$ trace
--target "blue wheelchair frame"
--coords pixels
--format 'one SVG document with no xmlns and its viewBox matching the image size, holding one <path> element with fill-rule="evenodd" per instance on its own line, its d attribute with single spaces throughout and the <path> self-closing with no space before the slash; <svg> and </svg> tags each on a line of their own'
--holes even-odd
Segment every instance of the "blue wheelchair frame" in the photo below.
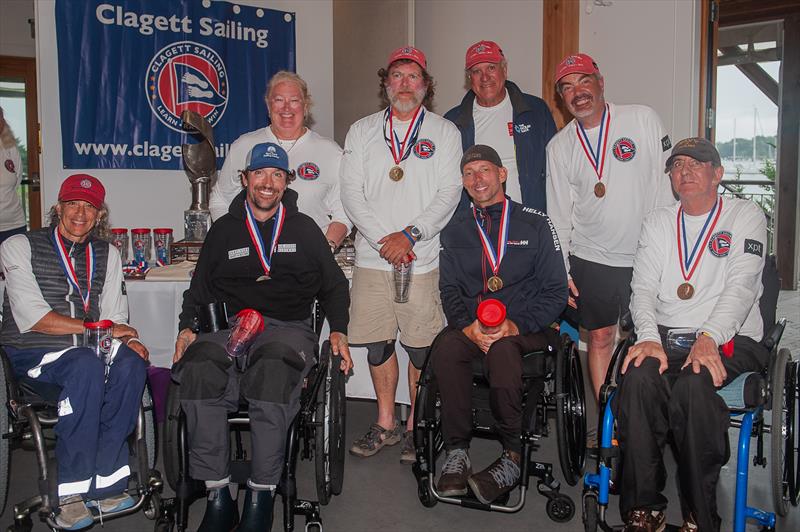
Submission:
<svg viewBox="0 0 800 532">
<path fill-rule="evenodd" d="M 755 436 L 759 438 L 755 465 L 765 466 L 761 439 L 764 404 L 749 407 L 742 404 L 732 404 L 736 397 L 741 397 L 745 380 L 752 372 L 741 374 L 718 393 L 730 408 L 732 418 L 742 417 L 733 424 L 739 426 L 733 526 L 733 532 L 745 532 L 747 520 L 753 520 L 769 530 L 774 530 L 776 522 L 776 513 L 747 505 L 750 448 L 751 438 Z M 609 370 L 609 377 L 603 391 L 603 414 L 601 420 L 597 473 L 587 473 L 584 477 L 583 518 L 587 530 L 598 527 L 607 532 L 615 529 L 607 524 L 606 513 L 612 488 L 612 460 L 619 457 L 619 448 L 613 441 L 615 418 L 612 411 L 611 403 L 616 391 L 616 377 L 627 347 L 635 342 L 632 335 L 618 345 Z M 770 351 L 770 369 L 773 365 L 792 363 L 791 358 L 774 352 L 785 327 L 784 318 L 773 329 L 763 343 Z M 788 377 L 795 387 L 798 370 L 796 366 Z M 593 502 L 587 500 L 596 497 L 597 512 L 586 507 Z M 775 385 L 785 387 L 786 374 L 782 383 L 769 382 L 774 392 Z M 791 498 L 795 506 L 797 497 L 793 494 Z M 782 427 L 769 428 L 774 431 Z M 771 456 L 773 461 L 779 457 Z"/>
</svg>

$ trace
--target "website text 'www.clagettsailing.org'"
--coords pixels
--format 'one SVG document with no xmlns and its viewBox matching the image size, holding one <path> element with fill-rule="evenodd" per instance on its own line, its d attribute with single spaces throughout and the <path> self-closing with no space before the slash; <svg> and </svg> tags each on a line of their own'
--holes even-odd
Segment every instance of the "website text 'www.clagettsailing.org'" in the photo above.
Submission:
<svg viewBox="0 0 800 532">
<path fill-rule="evenodd" d="M 74 143 L 74 147 L 78 155 L 111 156 L 140 157 L 144 157 L 148 158 L 157 157 L 162 161 L 166 162 L 176 158 L 180 158 L 182 154 L 182 149 L 181 145 L 157 145 L 146 142 L 138 144 L 116 143 Z M 230 145 L 226 143 L 220 144 L 215 147 L 216 156 L 222 158 L 226 157 Z"/>
</svg>

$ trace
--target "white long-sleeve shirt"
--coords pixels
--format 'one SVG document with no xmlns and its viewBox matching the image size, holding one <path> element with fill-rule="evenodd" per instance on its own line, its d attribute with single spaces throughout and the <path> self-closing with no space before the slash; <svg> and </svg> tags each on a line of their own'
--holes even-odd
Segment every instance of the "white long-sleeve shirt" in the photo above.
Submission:
<svg viewBox="0 0 800 532">
<path fill-rule="evenodd" d="M 680 265 L 678 253 L 677 220 L 679 203 L 658 209 L 648 216 L 642 230 L 634 265 L 630 307 L 639 342 L 647 340 L 661 342 L 657 326 L 697 328 L 708 333 L 719 346 L 738 334 L 760 341 L 764 333 L 759 303 L 763 289 L 761 278 L 766 250 L 766 220 L 763 211 L 750 201 L 725 197 L 722 201 L 722 212 L 706 246 L 697 250 L 702 253 L 699 264 L 688 282 L 694 287 L 694 296 L 684 301 L 677 296 L 678 286 L 685 282 Z M 687 244 L 691 250 L 707 218 L 706 214 L 698 216 L 685 216 Z"/>
<path fill-rule="evenodd" d="M 333 141 L 309 129 L 287 150 L 290 165 L 296 174 L 296 178 L 289 186 L 298 193 L 298 207 L 301 212 L 313 218 L 324 234 L 332 221 L 342 223 L 350 229 L 352 225 L 345 214 L 341 204 L 339 186 L 340 167 L 342 152 L 340 146 Z M 231 202 L 242 189 L 239 173 L 246 165 L 246 159 L 249 152 L 256 144 L 267 142 L 280 144 L 270 128 L 266 127 L 240 136 L 231 146 L 216 183 L 211 192 L 209 203 L 212 219 L 216 220 L 227 213 Z"/>
<path fill-rule="evenodd" d="M 18 148 L 14 145 L 7 148 L 0 147 L 0 231 L 5 231 L 25 226 L 26 222 L 20 197 L 15 189 L 21 184 L 22 176 L 22 162 Z"/>
<path fill-rule="evenodd" d="M 557 231 L 568 271 L 568 257 L 571 253 L 585 260 L 616 267 L 628 267 L 632 266 L 640 229 L 645 216 L 655 208 L 675 202 L 668 176 L 663 171 L 671 146 L 669 137 L 655 112 L 648 107 L 639 105 L 616 105 L 608 103 L 611 119 L 602 181 L 605 186 L 605 197 L 595 197 L 594 190 L 598 178 L 579 141 L 574 120 L 558 132 L 547 145 L 547 201 L 548 213 Z M 595 148 L 600 127 L 585 131 Z"/>
<path fill-rule="evenodd" d="M 459 201 L 462 188 L 460 172 L 461 136 L 453 123 L 427 110 L 412 152 L 400 165 L 404 172 L 403 178 L 397 182 L 390 180 L 389 173 L 395 162 L 384 138 L 384 110 L 355 122 L 347 134 L 340 178 L 343 205 L 348 216 L 359 230 L 356 239 L 356 266 L 388 271 L 392 266 L 379 256 L 379 239 L 413 224 L 420 229 L 423 237 L 413 248 L 416 257 L 414 273 L 423 273 L 434 270 L 438 266 L 439 234 L 451 217 Z M 398 124 L 396 120 L 394 126 L 402 140 L 409 124 Z"/>
</svg>

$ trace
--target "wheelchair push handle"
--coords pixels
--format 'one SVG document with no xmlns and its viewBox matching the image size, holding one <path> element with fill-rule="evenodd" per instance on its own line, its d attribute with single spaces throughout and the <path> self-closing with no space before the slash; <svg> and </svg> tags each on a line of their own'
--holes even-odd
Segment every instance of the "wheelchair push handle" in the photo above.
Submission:
<svg viewBox="0 0 800 532">
<path fill-rule="evenodd" d="M 498 327 L 506 320 L 506 307 L 502 302 L 496 299 L 484 299 L 479 305 L 477 311 L 477 316 L 481 329 L 484 334 L 490 334 L 497 331 Z"/>
</svg>

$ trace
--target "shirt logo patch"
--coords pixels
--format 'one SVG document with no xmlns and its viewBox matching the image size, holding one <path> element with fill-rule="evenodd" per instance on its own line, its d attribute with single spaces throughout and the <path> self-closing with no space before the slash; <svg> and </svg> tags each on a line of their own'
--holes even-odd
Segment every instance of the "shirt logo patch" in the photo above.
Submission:
<svg viewBox="0 0 800 532">
<path fill-rule="evenodd" d="M 529 245 L 529 240 L 507 240 L 507 245 L 510 246 L 525 246 Z"/>
<path fill-rule="evenodd" d="M 420 139 L 415 145 L 413 149 L 414 155 L 423 160 L 431 158 L 434 154 L 435 150 L 435 145 L 433 141 L 429 139 L 425 138 L 426 139 Z"/>
<path fill-rule="evenodd" d="M 278 244 L 276 251 L 279 253 L 295 253 L 297 244 L 295 243 L 286 243 L 284 244 Z"/>
<path fill-rule="evenodd" d="M 249 256 L 250 252 L 249 247 L 240 248 L 228 251 L 228 256 L 229 260 Z"/>
<path fill-rule="evenodd" d="M 73 413 L 73 410 L 69 398 L 67 397 L 58 403 L 58 416 L 61 417 L 69 415 Z"/>
<path fill-rule="evenodd" d="M 762 257 L 763 255 L 763 243 L 759 241 L 751 239 L 745 239 L 744 248 L 744 252 L 748 253 Z"/>
<path fill-rule="evenodd" d="M 616 159 L 622 162 L 627 162 L 633 159 L 636 153 L 636 146 L 633 140 L 626 137 L 622 137 L 615 141 L 612 148 L 612 153 Z"/>
<path fill-rule="evenodd" d="M 519 125 L 514 125 L 514 131 L 521 134 L 526 133 L 530 131 L 532 126 L 529 124 L 517 124 Z"/>
<path fill-rule="evenodd" d="M 508 122 L 507 125 L 508 131 L 508 135 L 513 137 L 514 127 L 512 122 Z"/>
<path fill-rule="evenodd" d="M 709 241 L 708 247 L 710 252 L 717 257 L 726 257 L 730 252 L 732 237 L 731 233 L 726 231 L 721 231 L 712 235 Z"/>
<path fill-rule="evenodd" d="M 665 151 L 664 152 L 668 150 L 672 147 L 671 141 L 668 135 L 666 135 L 661 139 L 662 151 Z"/>
<path fill-rule="evenodd" d="M 312 162 L 305 162 L 298 166 L 297 171 L 297 175 L 300 179 L 307 180 L 315 180 L 319 178 L 320 174 L 320 170 L 319 166 Z"/>
<path fill-rule="evenodd" d="M 4 165 L 7 171 L 11 173 L 15 173 L 15 166 L 13 160 L 9 159 L 7 159 L 4 163 Z"/>
</svg>

